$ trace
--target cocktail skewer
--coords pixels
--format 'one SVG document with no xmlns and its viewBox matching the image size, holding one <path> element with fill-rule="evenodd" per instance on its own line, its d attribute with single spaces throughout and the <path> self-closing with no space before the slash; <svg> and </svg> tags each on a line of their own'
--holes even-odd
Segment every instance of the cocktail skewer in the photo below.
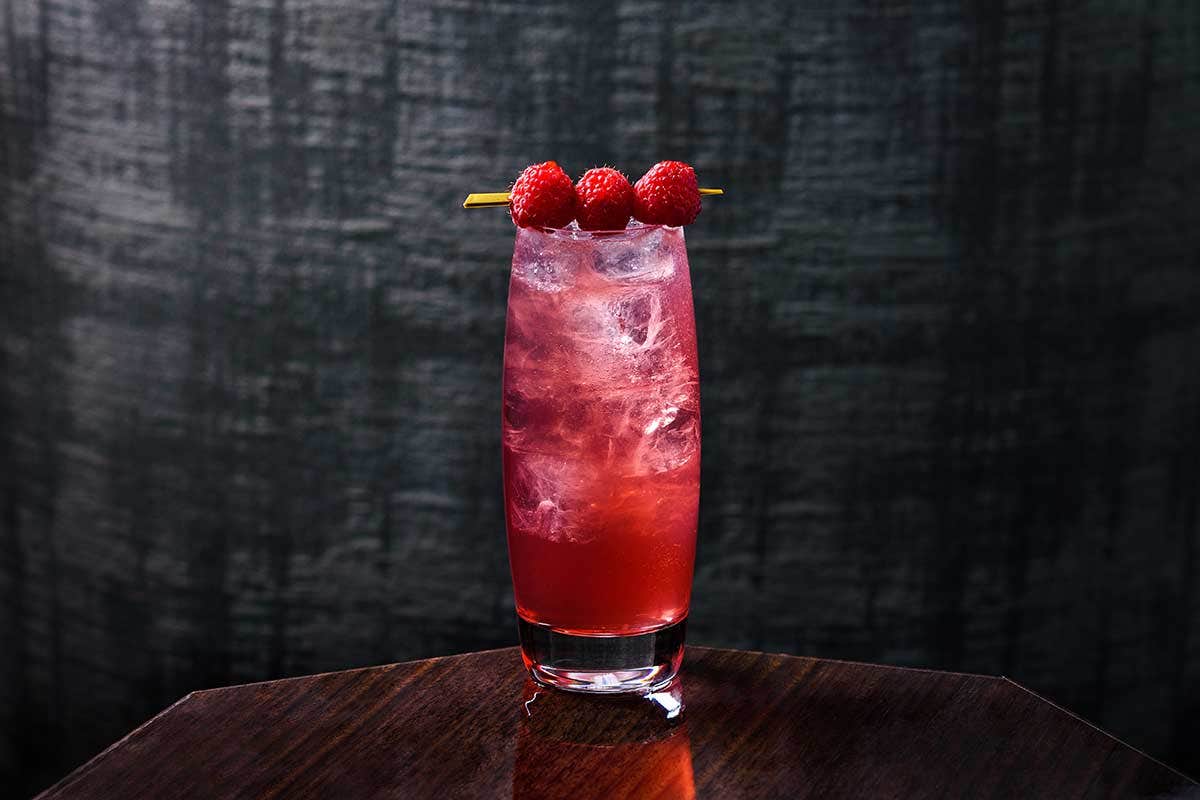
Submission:
<svg viewBox="0 0 1200 800">
<path fill-rule="evenodd" d="M 506 192 L 490 192 L 469 194 L 463 203 L 463 208 L 467 209 L 505 206 L 509 204 L 510 194 Z M 699 193 L 703 196 L 719 196 L 724 194 L 724 190 L 720 188 L 700 188 Z"/>
</svg>

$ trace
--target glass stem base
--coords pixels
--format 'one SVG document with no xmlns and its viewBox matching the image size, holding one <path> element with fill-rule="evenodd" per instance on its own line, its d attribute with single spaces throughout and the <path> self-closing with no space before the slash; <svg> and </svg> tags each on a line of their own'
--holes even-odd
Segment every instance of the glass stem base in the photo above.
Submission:
<svg viewBox="0 0 1200 800">
<path fill-rule="evenodd" d="M 670 682 L 678 672 L 683 656 L 686 619 L 657 630 L 641 634 L 590 636 L 561 633 L 548 626 L 532 623 L 518 616 L 519 634 L 523 661 L 536 682 L 549 687 L 579 692 L 605 694 L 656 691 Z"/>
</svg>

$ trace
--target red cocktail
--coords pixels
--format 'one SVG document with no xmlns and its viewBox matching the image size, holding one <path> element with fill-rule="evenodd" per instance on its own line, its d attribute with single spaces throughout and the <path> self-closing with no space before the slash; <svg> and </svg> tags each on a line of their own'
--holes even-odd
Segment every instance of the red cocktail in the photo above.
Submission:
<svg viewBox="0 0 1200 800">
<path fill-rule="evenodd" d="M 693 574 L 699 489 L 700 423 L 697 353 L 689 270 L 682 228 L 634 223 L 624 231 L 592 233 L 571 229 L 518 228 L 513 258 L 504 359 L 503 463 L 509 550 L 524 656 L 534 676 L 546 684 L 588 691 L 624 691 L 661 685 L 678 671 Z"/>
</svg>

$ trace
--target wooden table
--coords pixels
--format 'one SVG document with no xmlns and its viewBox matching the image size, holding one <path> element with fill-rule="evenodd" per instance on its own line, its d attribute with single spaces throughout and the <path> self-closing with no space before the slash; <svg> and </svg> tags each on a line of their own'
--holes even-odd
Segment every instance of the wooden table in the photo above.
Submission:
<svg viewBox="0 0 1200 800">
<path fill-rule="evenodd" d="M 196 692 L 161 713 L 44 793 L 42 798 L 223 797 L 451 798 L 668 798 L 991 797 L 1048 798 L 1145 797 L 1200 798 L 1200 786 L 1007 679 L 690 647 L 679 684 L 651 699 L 595 699 L 542 690 L 526 679 L 516 648 L 508 649 Z"/>
</svg>

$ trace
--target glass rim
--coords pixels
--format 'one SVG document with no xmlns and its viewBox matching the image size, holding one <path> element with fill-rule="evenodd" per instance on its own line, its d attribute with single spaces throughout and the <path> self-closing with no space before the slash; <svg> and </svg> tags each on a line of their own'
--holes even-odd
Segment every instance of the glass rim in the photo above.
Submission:
<svg viewBox="0 0 1200 800">
<path fill-rule="evenodd" d="M 673 226 L 657 224 L 638 224 L 618 230 L 599 230 L 591 231 L 567 227 L 557 228 L 542 226 L 531 226 L 520 229 L 556 238 L 577 241 L 615 241 L 626 240 L 658 230 L 669 232 L 682 231 L 682 226 Z"/>
</svg>

